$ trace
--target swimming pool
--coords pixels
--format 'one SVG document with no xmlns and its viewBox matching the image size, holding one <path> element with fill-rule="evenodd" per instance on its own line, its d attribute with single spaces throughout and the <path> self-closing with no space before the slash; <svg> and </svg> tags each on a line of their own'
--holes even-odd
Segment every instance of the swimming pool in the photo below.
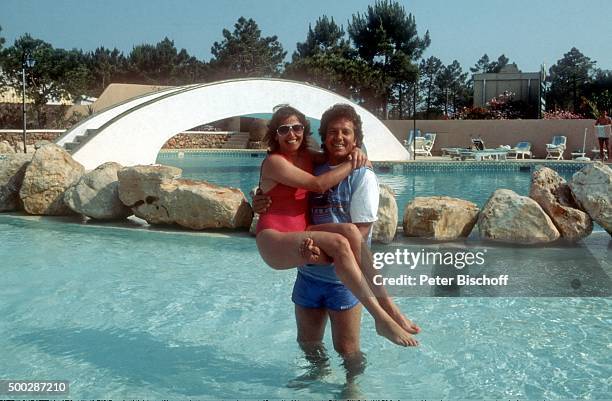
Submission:
<svg viewBox="0 0 612 401">
<path fill-rule="evenodd" d="M 482 207 L 493 192 L 500 187 L 510 189 L 521 195 L 528 195 L 532 171 L 536 163 L 490 162 L 419 162 L 421 163 L 391 164 L 378 163 L 374 166 L 380 183 L 391 186 L 395 192 L 401 222 L 405 206 L 416 196 L 449 196 L 469 200 Z M 265 154 L 245 152 L 240 153 L 232 152 L 186 152 L 182 157 L 178 157 L 176 152 L 159 153 L 157 162 L 182 168 L 184 177 L 205 180 L 221 185 L 240 188 L 247 196 L 250 190 L 258 185 L 259 175 L 259 167 Z M 549 163 L 553 168 L 566 179 L 570 179 L 573 174 L 582 168 L 584 164 Z"/>
<path fill-rule="evenodd" d="M 420 348 L 403 350 L 374 335 L 373 319 L 364 314 L 362 347 L 367 356 L 367 368 L 348 393 L 341 359 L 330 349 L 328 373 L 314 381 L 305 378 L 310 369 L 297 346 L 290 294 L 295 271 L 275 272 L 260 260 L 253 239 L 245 234 L 187 232 L 138 226 L 134 223 L 116 224 L 81 224 L 78 220 L 0 214 L 0 259 L 2 263 L 0 338 L 0 379 L 69 380 L 71 388 L 69 399 L 169 399 L 256 398 L 279 399 L 381 398 L 426 399 L 438 398 L 489 399 L 604 399 L 610 397 L 611 302 L 609 296 L 557 297 L 482 297 L 435 287 L 427 294 L 396 298 L 400 307 L 423 327 Z M 591 265 L 597 281 L 609 280 L 612 270 L 609 234 L 596 232 L 575 249 L 561 243 L 545 247 L 486 246 L 496 266 L 519 265 L 543 282 L 542 274 L 555 278 L 568 264 Z M 259 160 L 248 157 L 222 160 L 197 156 L 170 163 L 160 155 L 160 161 L 183 168 L 185 176 L 205 175 L 208 180 L 248 190 L 256 184 Z M 424 171 L 420 183 L 406 184 L 391 171 L 380 175 L 401 194 L 400 205 L 412 194 L 436 189 L 435 194 L 450 194 L 461 189 L 434 179 L 439 175 Z M 489 191 L 485 181 L 502 180 L 524 194 L 528 189 L 528 175 L 475 171 L 483 191 Z M 438 250 L 440 245 L 402 238 L 401 246 Z M 471 190 L 461 197 L 481 203 L 487 198 Z M 445 245 L 461 247 L 478 245 L 469 241 Z M 374 250 L 390 249 L 378 244 Z M 332 344 L 328 332 L 325 343 Z"/>
</svg>

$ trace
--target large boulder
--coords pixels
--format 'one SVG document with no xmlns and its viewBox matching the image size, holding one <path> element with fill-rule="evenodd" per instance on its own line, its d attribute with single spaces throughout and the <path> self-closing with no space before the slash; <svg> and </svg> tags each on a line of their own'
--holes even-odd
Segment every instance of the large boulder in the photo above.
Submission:
<svg viewBox="0 0 612 401">
<path fill-rule="evenodd" d="M 462 237 L 467 237 L 471 232 L 477 220 L 479 209 L 477 205 L 471 202 L 465 200 L 449 197 L 437 196 L 435 197 L 417 197 L 407 205 L 404 211 L 403 223 L 404 235 L 409 236 L 430 238 L 437 240 L 453 240 Z"/>
<path fill-rule="evenodd" d="M 165 166 L 136 166 L 125 168 L 118 173 L 119 183 L 119 196 L 122 202 L 130 207 L 136 216 L 154 224 L 175 224 L 192 229 L 227 228 L 249 228 L 252 218 L 252 210 L 243 193 L 238 189 L 222 187 L 202 181 L 179 179 L 181 169 Z"/>
<path fill-rule="evenodd" d="M 588 213 L 592 219 L 600 225 L 612 236 L 612 169 L 600 162 L 597 162 L 586 166 L 575 174 L 569 182 L 569 186 L 575 199 L 582 209 Z"/>
<path fill-rule="evenodd" d="M 259 214 L 254 212 L 252 221 L 249 229 L 249 233 L 253 236 L 256 236 L 256 230 L 259 219 Z M 249 195 L 251 199 L 253 199 L 257 192 L 259 188 L 260 187 L 255 187 L 250 190 Z"/>
<path fill-rule="evenodd" d="M 35 150 L 36 150 L 48 144 L 52 143 L 51 141 L 47 140 L 38 140 L 40 141 L 36 141 L 34 145 L 33 144 Z M 28 146 L 30 146 L 29 144 Z"/>
<path fill-rule="evenodd" d="M 160 186 L 163 182 L 181 177 L 182 170 L 176 167 L 160 165 L 141 165 L 139 166 L 128 167 L 118 171 L 119 189 L 119 197 L 122 203 L 131 208 L 135 212 L 134 208 L 139 206 L 146 201 L 148 196 L 158 192 Z"/>
<path fill-rule="evenodd" d="M 34 144 L 28 144 L 26 147 L 27 153 L 29 154 L 33 154 L 37 150 Z M 20 142 L 16 143 L 16 153 L 24 153 L 23 150 L 23 142 Z"/>
<path fill-rule="evenodd" d="M 23 203 L 24 210 L 28 213 L 38 215 L 69 215 L 75 213 L 64 203 L 63 196 L 65 191 L 80 179 L 85 170 L 83 166 L 72 158 L 66 150 L 54 144 L 48 144 L 38 149 L 34 154 L 31 162 L 27 167 L 20 192 L 20 197 Z"/>
<path fill-rule="evenodd" d="M 257 232 L 257 227 L 260 215 L 258 213 L 254 213 L 253 216 L 249 229 L 249 234 L 253 235 L 251 236 L 256 236 Z"/>
<path fill-rule="evenodd" d="M 377 213 L 377 221 L 373 224 L 372 239 L 374 242 L 388 243 L 392 242 L 396 233 L 398 222 L 398 208 L 393 189 L 389 186 L 385 184 L 379 184 L 379 205 Z"/>
<path fill-rule="evenodd" d="M 538 203 L 551 219 L 559 231 L 562 237 L 573 241 L 578 240 L 587 236 L 592 232 L 593 226 L 592 221 L 588 214 L 579 209 L 566 182 L 558 173 L 548 167 L 543 167 L 536 170 L 533 174 L 529 196 Z"/>
<path fill-rule="evenodd" d="M 14 148 L 10 144 L 8 141 L 0 141 L 0 154 L 14 154 L 15 152 Z"/>
<path fill-rule="evenodd" d="M 23 209 L 23 205 L 19 197 L 19 192 L 21 188 L 27 166 L 32 158 L 33 154 L 10 154 L 5 158 L 0 160 L 0 212 L 9 211 L 14 211 Z"/>
<path fill-rule="evenodd" d="M 123 204 L 119 199 L 118 190 L 119 184 L 117 172 L 123 168 L 120 164 L 113 162 L 108 162 L 101 165 L 95 169 L 83 175 L 77 183 L 66 191 L 64 195 L 64 202 L 75 212 L 95 219 L 106 220 L 123 219 L 132 214 L 131 209 Z"/>
<path fill-rule="evenodd" d="M 480 238 L 499 241 L 531 244 L 551 242 L 559 238 L 560 234 L 550 218 L 534 200 L 528 197 L 521 196 L 510 190 L 504 189 L 498 189 L 491 196 L 479 215 L 478 224 Z"/>
</svg>

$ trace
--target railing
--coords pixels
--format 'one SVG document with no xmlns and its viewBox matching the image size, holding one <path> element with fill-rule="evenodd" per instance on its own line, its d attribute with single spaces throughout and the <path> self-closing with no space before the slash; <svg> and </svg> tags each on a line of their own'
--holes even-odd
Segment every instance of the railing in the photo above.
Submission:
<svg viewBox="0 0 612 401">
<path fill-rule="evenodd" d="M 56 133 L 60 134 L 66 131 L 66 129 L 27 129 L 25 134 L 30 133 Z M 10 134 L 15 133 L 23 133 L 23 129 L 0 129 L 0 134 L 6 133 Z"/>
<path fill-rule="evenodd" d="M 185 131 L 178 134 L 212 134 L 210 135 L 219 134 L 219 135 L 226 134 L 233 134 L 238 132 L 236 131 Z M 25 133 L 57 133 L 61 134 L 67 131 L 66 129 L 27 129 Z M 18 133 L 23 133 L 23 129 L 0 129 L 0 134 L 6 133 L 9 134 Z"/>
</svg>

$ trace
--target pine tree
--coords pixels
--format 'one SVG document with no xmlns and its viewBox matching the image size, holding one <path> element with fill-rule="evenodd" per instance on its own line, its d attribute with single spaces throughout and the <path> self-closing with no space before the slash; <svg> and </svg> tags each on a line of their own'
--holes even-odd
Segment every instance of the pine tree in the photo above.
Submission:
<svg viewBox="0 0 612 401">
<path fill-rule="evenodd" d="M 582 54 L 577 48 L 573 47 L 569 52 L 564 54 L 563 58 L 559 60 L 549 70 L 549 79 L 551 83 L 551 87 L 548 93 L 548 104 L 554 107 L 566 108 L 571 107 L 573 111 L 578 111 L 580 97 L 584 94 L 585 88 L 589 82 L 591 82 L 596 62 Z"/>
<path fill-rule="evenodd" d="M 213 58 L 210 62 L 211 67 L 219 77 L 227 78 L 261 76 L 266 77 L 277 76 L 280 72 L 281 64 L 286 54 L 276 36 L 262 37 L 257 24 L 253 19 L 247 19 L 240 17 L 235 25 L 233 33 L 226 29 L 222 32 L 224 39 L 220 42 L 214 42 L 211 51 Z"/>
<path fill-rule="evenodd" d="M 360 58 L 366 62 L 372 69 L 378 71 L 379 82 L 374 83 L 375 87 L 384 88 L 383 92 L 374 99 L 378 104 L 382 115 L 387 119 L 389 110 L 388 105 L 389 100 L 394 98 L 403 99 L 402 94 L 408 84 L 416 81 L 417 74 L 415 66 L 409 67 L 409 65 L 419 59 L 430 43 L 429 32 L 425 33 L 424 37 L 419 37 L 414 16 L 407 14 L 403 6 L 399 3 L 394 1 L 382 0 L 369 7 L 366 13 L 353 15 L 352 20 L 348 26 L 348 33 L 354 44 Z"/>
</svg>

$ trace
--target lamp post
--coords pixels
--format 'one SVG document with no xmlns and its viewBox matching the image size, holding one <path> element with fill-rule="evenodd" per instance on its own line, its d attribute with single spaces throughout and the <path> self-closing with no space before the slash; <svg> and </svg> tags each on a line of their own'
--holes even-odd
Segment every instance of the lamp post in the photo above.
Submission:
<svg viewBox="0 0 612 401">
<path fill-rule="evenodd" d="M 22 59 L 22 81 L 23 85 L 22 92 L 22 101 L 23 123 L 23 147 L 24 153 L 27 153 L 26 138 L 26 77 L 25 72 L 26 74 L 26 68 L 31 68 L 35 65 L 35 61 L 29 53 L 25 52 L 24 51 Z"/>
<path fill-rule="evenodd" d="M 413 135 L 412 142 L 413 156 L 413 160 L 416 160 L 416 138 L 417 134 L 416 123 L 416 105 L 417 101 L 418 81 L 418 70 L 417 68 L 417 73 L 414 84 L 413 97 Z"/>
</svg>

